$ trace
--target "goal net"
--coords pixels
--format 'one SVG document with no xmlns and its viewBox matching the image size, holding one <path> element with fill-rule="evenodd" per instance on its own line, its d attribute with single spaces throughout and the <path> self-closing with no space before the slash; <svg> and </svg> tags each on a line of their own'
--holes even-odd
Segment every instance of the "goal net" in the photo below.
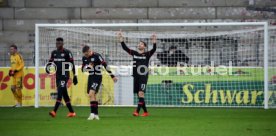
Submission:
<svg viewBox="0 0 276 136">
<path fill-rule="evenodd" d="M 48 61 L 52 50 L 55 50 L 55 39 L 61 36 L 64 40 L 64 47 L 72 51 L 78 71 L 79 84 L 75 87 L 70 80 L 68 84 L 68 89 L 73 105 L 81 106 L 89 104 L 89 99 L 86 92 L 87 88 L 87 74 L 82 73 L 80 69 L 82 54 L 81 50 L 83 45 L 88 45 L 94 51 L 100 53 L 118 78 L 118 82 L 114 83 L 104 70 L 103 80 L 98 97 L 101 105 L 116 106 L 129 106 L 136 105 L 137 101 L 137 97 L 133 92 L 134 87 L 132 73 L 132 56 L 123 50 L 116 34 L 119 30 L 122 30 L 126 45 L 133 50 L 137 50 L 137 46 L 140 41 L 144 41 L 147 45 L 147 52 L 153 48 L 150 37 L 155 32 L 157 36 L 157 50 L 151 58 L 149 66 L 149 75 L 145 94 L 147 105 L 152 106 L 181 107 L 265 107 L 267 108 L 275 106 L 275 86 L 276 80 L 275 59 L 275 37 L 271 36 L 269 40 L 267 23 L 258 22 L 252 23 L 178 23 L 140 24 L 36 24 L 36 107 L 41 106 L 52 106 L 55 101 L 54 95 L 56 91 L 54 75 L 49 75 L 45 74 L 44 67 Z M 276 29 L 271 29 L 271 33 L 276 33 Z M 273 43 L 268 47 L 268 41 Z"/>
<path fill-rule="evenodd" d="M 276 108 L 276 27 L 274 26 L 269 28 L 269 38 L 268 55 L 268 88 L 269 92 L 268 97 L 269 97 L 268 106 L 271 108 Z"/>
</svg>

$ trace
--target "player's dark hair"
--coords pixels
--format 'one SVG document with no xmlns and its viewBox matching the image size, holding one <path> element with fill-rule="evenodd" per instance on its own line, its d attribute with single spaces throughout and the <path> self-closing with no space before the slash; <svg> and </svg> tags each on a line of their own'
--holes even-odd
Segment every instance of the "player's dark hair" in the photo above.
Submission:
<svg viewBox="0 0 276 136">
<path fill-rule="evenodd" d="M 87 52 L 90 48 L 89 46 L 85 45 L 84 47 L 83 45 L 82 51 L 83 53 Z"/>
<path fill-rule="evenodd" d="M 147 44 L 143 41 L 139 41 L 143 43 L 146 48 L 147 46 Z"/>
<path fill-rule="evenodd" d="M 58 37 L 57 39 L 56 37 L 56 41 L 62 41 L 63 42 L 64 41 L 62 37 Z"/>
<path fill-rule="evenodd" d="M 11 47 L 17 50 L 17 46 L 14 44 L 13 43 L 10 47 L 11 49 Z"/>
</svg>

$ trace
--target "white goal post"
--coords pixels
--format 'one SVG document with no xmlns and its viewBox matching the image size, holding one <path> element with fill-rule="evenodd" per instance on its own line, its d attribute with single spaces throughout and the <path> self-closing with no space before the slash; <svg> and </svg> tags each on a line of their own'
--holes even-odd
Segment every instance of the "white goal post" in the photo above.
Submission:
<svg viewBox="0 0 276 136">
<path fill-rule="evenodd" d="M 150 40 L 151 34 L 155 32 L 158 39 L 157 46 L 157 50 L 151 61 L 157 63 L 151 66 L 151 71 L 155 72 L 165 68 L 169 70 L 169 75 L 165 75 L 153 73 L 149 77 L 146 99 L 150 106 L 182 107 L 260 107 L 269 108 L 269 85 L 271 76 L 269 72 L 269 40 L 270 42 L 268 22 L 223 22 L 221 23 L 129 23 L 107 24 L 36 24 L 35 29 L 35 107 L 44 106 L 53 106 L 48 103 L 40 100 L 42 91 L 40 86 L 41 82 L 40 76 L 43 72 L 42 68 L 49 57 L 49 52 L 54 49 L 55 37 L 64 37 L 65 43 L 65 48 L 72 49 L 74 56 L 80 58 L 81 54 L 81 44 L 89 45 L 94 50 L 101 53 L 106 60 L 110 60 L 111 65 L 116 73 L 122 69 L 131 69 L 131 57 L 121 49 L 120 44 L 117 40 L 116 36 L 116 32 L 122 29 L 128 46 L 133 49 L 140 40 L 146 41 L 149 51 L 152 47 Z M 120 106 L 127 105 L 134 105 L 136 100 L 135 96 L 132 96 L 128 93 L 133 91 L 128 88 L 133 88 L 131 76 L 127 76 L 120 74 L 116 74 L 120 77 L 118 84 L 112 86 L 115 92 L 114 96 L 106 96 L 106 99 L 112 98 L 111 103 L 106 105 Z M 185 60 L 185 55 L 188 59 L 180 69 L 164 58 L 162 53 L 170 53 L 171 49 L 176 49 L 183 52 L 184 56 L 178 55 L 177 60 L 181 61 Z M 212 71 L 221 65 L 228 66 L 230 60 L 233 65 L 230 75 L 219 75 L 219 72 Z M 82 105 L 86 102 L 80 97 L 86 97 L 85 91 L 81 91 L 82 95 L 78 96 L 74 101 L 75 105 Z M 188 75 L 200 66 L 201 75 Z M 53 88 L 44 91 L 46 96 L 49 92 L 53 92 Z M 87 82 L 84 78 L 78 81 L 80 82 Z M 207 65 L 207 71 L 204 72 L 204 65 Z M 272 91 L 272 95 L 276 95 L 276 91 Z M 124 104 L 123 100 L 130 100 Z M 72 92 L 71 97 L 77 94 Z M 231 71 L 227 67 L 225 71 Z M 110 83 L 107 81 L 108 84 L 103 87 L 107 87 Z M 76 65 L 80 65 L 80 60 Z M 106 95 L 103 90 L 102 95 Z M 214 65 L 210 65 L 213 61 Z M 181 75 L 173 75 L 177 73 Z M 85 87 L 85 83 L 81 84 Z"/>
</svg>

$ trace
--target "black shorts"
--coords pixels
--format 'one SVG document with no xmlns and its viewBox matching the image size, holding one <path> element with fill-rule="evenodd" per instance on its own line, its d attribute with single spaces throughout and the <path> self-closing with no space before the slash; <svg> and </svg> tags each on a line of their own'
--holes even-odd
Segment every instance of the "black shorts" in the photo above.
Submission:
<svg viewBox="0 0 276 136">
<path fill-rule="evenodd" d="M 91 75 L 88 77 L 87 92 L 89 95 L 90 90 L 94 90 L 97 94 L 98 92 L 102 82 L 102 76 L 100 75 Z"/>
<path fill-rule="evenodd" d="M 56 86 L 57 88 L 62 87 L 66 87 L 67 89 L 67 85 L 69 78 L 64 76 L 59 76 L 61 77 L 56 77 Z"/>
<path fill-rule="evenodd" d="M 136 93 L 136 95 L 139 91 L 143 91 L 145 93 L 146 92 L 146 88 L 148 77 L 147 75 L 142 75 L 144 76 L 139 75 L 139 76 L 134 75 L 133 77 L 134 79 L 134 93 Z"/>
</svg>

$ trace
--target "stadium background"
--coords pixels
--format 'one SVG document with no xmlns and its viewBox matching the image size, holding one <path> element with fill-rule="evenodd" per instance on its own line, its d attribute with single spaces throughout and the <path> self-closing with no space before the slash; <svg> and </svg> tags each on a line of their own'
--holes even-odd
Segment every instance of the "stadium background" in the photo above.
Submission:
<svg viewBox="0 0 276 136">
<path fill-rule="evenodd" d="M 124 23 L 149 23 L 172 22 L 240 22 L 267 21 L 273 26 L 276 22 L 274 19 L 276 17 L 273 8 L 276 4 L 276 2 L 271 0 L 254 0 L 253 4 L 248 0 L 189 0 L 177 0 L 173 1 L 161 0 L 117 0 L 110 2 L 107 0 L 57 0 L 1 0 L 0 17 L 0 29 L 1 33 L 0 42 L 1 49 L 0 67 L 1 65 L 0 74 L 1 81 L 0 96 L 1 100 L 0 105 L 7 106 L 13 104 L 12 95 L 9 88 L 9 81 L 7 75 L 7 68 L 2 68 L 9 66 L 8 46 L 13 43 L 19 46 L 19 51 L 23 54 L 26 68 L 26 74 L 24 79 L 23 104 L 27 106 L 33 105 L 34 93 L 34 79 L 33 81 L 34 69 L 34 27 L 36 23 Z M 260 93 L 263 87 L 262 82 L 262 71 L 253 71 L 246 69 L 234 69 L 233 73 L 237 73 L 241 71 L 246 73 L 233 78 L 230 83 L 222 81 L 229 81 L 229 77 L 220 77 L 220 86 L 230 86 L 222 89 L 227 93 L 227 89 L 231 90 L 235 89 L 240 90 L 244 89 L 253 91 L 254 95 L 250 93 L 248 96 L 236 96 L 234 101 L 220 102 L 224 100 L 203 102 L 212 105 L 212 102 L 226 104 L 259 106 L 263 105 L 262 97 Z M 157 100 L 149 101 L 149 105 L 180 105 L 190 100 L 191 105 L 194 103 L 203 103 L 196 98 L 181 98 L 182 90 L 182 84 L 186 79 L 177 80 L 174 85 L 176 89 L 171 89 L 162 87 L 162 81 L 157 80 L 158 77 L 150 78 L 148 89 L 150 93 L 146 94 L 150 97 L 152 91 L 159 91 L 152 93 L 160 94 L 160 97 L 167 99 L 160 102 Z M 74 105 L 85 105 L 88 101 L 82 92 L 85 92 L 85 82 L 77 87 L 79 92 L 73 91 L 72 86 L 70 92 L 72 99 Z M 110 105 L 114 104 L 114 98 L 113 85 L 110 80 L 106 79 L 106 83 L 103 87 L 105 94 L 101 95 L 102 99 L 102 104 Z M 50 105 L 55 102 L 51 98 L 50 93 L 54 92 L 55 88 L 51 87 L 52 80 L 47 79 L 43 83 L 41 100 Z M 200 79 L 194 78 L 188 82 L 193 83 L 197 86 L 194 90 L 200 90 L 205 89 L 206 85 L 204 79 L 215 81 L 218 77 L 216 75 L 211 77 L 200 77 Z M 244 88 L 243 84 L 238 81 L 249 82 L 246 84 L 257 84 L 258 90 L 251 90 L 257 88 Z M 80 56 L 75 56 L 76 60 L 80 60 Z M 80 80 L 85 80 L 86 77 L 81 76 Z M 214 86 L 213 89 L 219 89 L 219 87 Z M 174 94 L 178 98 L 171 98 Z M 207 82 L 212 86 L 213 82 Z M 236 88 L 231 87 L 234 83 Z M 271 80 L 273 75 L 269 75 Z M 272 91 L 271 95 L 275 94 Z"/>
<path fill-rule="evenodd" d="M 9 45 L 15 43 L 25 58 L 24 97 L 24 105 L 30 106 L 34 104 L 34 42 L 35 36 L 34 31 L 36 23 L 71 23 L 75 24 L 96 23 L 130 23 L 205 22 L 235 22 L 268 21 L 271 26 L 276 25 L 276 17 L 275 12 L 276 0 L 252 0 L 236 0 L 0 0 L 0 136 L 43 136 L 56 135 L 79 136 L 95 135 L 106 136 L 120 136 L 124 135 L 139 136 L 184 136 L 233 136 L 237 135 L 244 136 L 276 136 L 276 109 L 265 110 L 258 108 L 169 108 L 149 108 L 150 116 L 145 118 L 141 117 L 135 118 L 131 115 L 134 107 L 99 107 L 101 121 L 87 121 L 89 110 L 88 106 L 82 107 L 73 106 L 78 116 L 74 118 L 66 118 L 67 109 L 63 106 L 58 112 L 58 116 L 53 119 L 47 115 L 52 107 L 35 108 L 31 107 L 16 108 L 4 107 L 15 104 L 10 89 L 10 80 L 7 74 L 9 67 Z M 169 77 L 154 76 L 149 78 L 149 92 L 154 92 L 164 100 L 160 101 L 156 98 L 152 101 L 146 101 L 150 104 L 177 105 L 181 104 L 211 106 L 218 103 L 223 103 L 227 106 L 252 106 L 263 107 L 263 69 L 233 68 L 231 77 L 205 76 L 178 78 L 173 78 L 176 72 L 173 67 Z M 42 92 L 41 104 L 53 105 L 54 103 L 49 94 L 55 90 L 53 78 L 47 77 L 41 72 L 40 79 L 42 83 L 40 87 Z M 89 103 L 84 89 L 86 82 L 80 82 L 87 77 L 80 74 L 78 88 L 70 88 L 69 93 L 73 98 L 72 103 L 76 105 Z M 217 91 L 219 98 L 220 92 L 227 94 L 229 88 L 231 95 L 235 89 L 242 90 L 245 95 L 237 92 L 232 102 L 220 98 L 216 100 L 212 99 L 198 99 L 208 95 L 211 87 Z M 104 80 L 106 84 L 103 88 L 107 94 L 102 97 L 101 103 L 113 104 L 112 97 L 107 97 L 114 95 L 112 81 Z M 163 78 L 173 80 L 175 86 L 161 84 Z M 276 79 L 274 69 L 269 76 L 270 83 L 275 83 Z M 189 95 L 184 99 L 178 97 L 172 101 L 172 96 L 182 96 L 184 92 Z M 223 90 L 215 85 L 229 86 Z M 191 88 L 195 90 L 193 97 L 189 94 Z M 190 80 L 183 89 L 183 83 Z M 245 82 L 249 86 L 243 86 Z M 276 95 L 275 91 L 270 94 Z M 220 83 L 216 82 L 219 78 Z"/>
<path fill-rule="evenodd" d="M 11 43 L 15 43 L 19 46 L 20 52 L 24 53 L 24 57 L 26 62 L 26 66 L 33 66 L 34 44 L 34 31 L 36 23 L 70 23 L 74 24 L 95 23 L 150 23 L 183 22 L 240 22 L 263 21 L 267 21 L 273 26 L 276 22 L 275 20 L 276 16 L 273 8 L 276 4 L 275 0 L 254 0 L 255 4 L 253 6 L 249 4 L 249 0 L 192 0 L 176 0 L 172 1 L 162 0 L 114 0 L 110 3 L 109 0 L 57 0 L 0 0 L 1 5 L 0 12 L 0 28 L 1 34 L 0 45 L 2 49 L 0 53 L 1 57 L 0 66 L 9 66 L 9 56 L 7 53 L 8 48 Z"/>
</svg>

